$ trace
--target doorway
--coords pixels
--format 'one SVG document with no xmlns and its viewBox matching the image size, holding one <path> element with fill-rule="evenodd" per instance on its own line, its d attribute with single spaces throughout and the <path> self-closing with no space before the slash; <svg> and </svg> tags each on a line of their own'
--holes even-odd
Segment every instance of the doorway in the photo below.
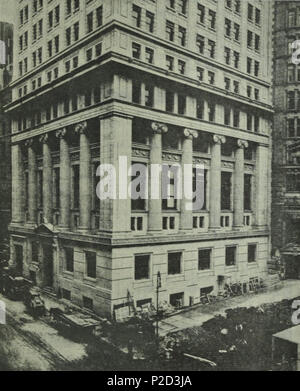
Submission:
<svg viewBox="0 0 300 391">
<path fill-rule="evenodd" d="M 43 278 L 43 285 L 46 287 L 53 287 L 53 250 L 52 245 L 44 244 L 43 247 L 43 269 L 44 273 Z"/>
</svg>

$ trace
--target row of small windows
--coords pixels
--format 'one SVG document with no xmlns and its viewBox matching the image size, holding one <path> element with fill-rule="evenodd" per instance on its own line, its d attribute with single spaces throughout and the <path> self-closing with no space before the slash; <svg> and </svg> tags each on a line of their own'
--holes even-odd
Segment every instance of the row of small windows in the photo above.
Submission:
<svg viewBox="0 0 300 391">
<path fill-rule="evenodd" d="M 92 47 L 86 50 L 86 60 L 89 61 L 102 55 L 102 44 L 101 42 Z M 74 56 L 72 59 L 65 61 L 65 73 L 68 73 L 72 70 L 76 69 L 79 65 L 79 60 L 78 56 Z M 57 79 L 59 75 L 59 68 L 55 67 L 52 71 L 47 71 L 46 78 L 47 82 L 49 83 L 53 80 Z M 48 42 L 48 47 L 49 55 L 52 54 L 53 46 L 54 43 L 54 48 L 55 54 L 58 50 L 59 40 L 55 39 L 59 37 L 55 37 L 53 40 Z M 20 77 L 23 73 L 27 73 L 28 65 L 27 57 L 19 63 L 19 69 Z M 36 52 L 34 52 L 34 64 L 41 63 L 42 59 L 42 48 Z M 37 87 L 41 87 L 42 83 L 42 77 L 38 77 L 38 82 L 32 80 L 32 86 L 31 90 L 35 90 Z M 28 92 L 27 85 L 19 89 L 19 97 L 25 96 Z"/>
<path fill-rule="evenodd" d="M 141 255 L 135 255 L 134 262 L 134 276 L 135 280 L 147 280 L 151 278 L 151 255 L 147 254 L 143 254 Z M 167 274 L 172 275 L 183 274 L 183 252 L 169 252 L 167 256 Z M 213 253 L 212 249 L 198 249 L 198 270 L 201 271 L 207 270 L 211 270 L 213 266 L 212 262 L 213 260 L 212 253 Z M 237 246 L 226 246 L 225 249 L 225 266 L 235 266 L 237 263 Z M 257 261 L 257 244 L 249 244 L 248 246 L 247 257 L 248 263 L 253 263 Z"/>
</svg>

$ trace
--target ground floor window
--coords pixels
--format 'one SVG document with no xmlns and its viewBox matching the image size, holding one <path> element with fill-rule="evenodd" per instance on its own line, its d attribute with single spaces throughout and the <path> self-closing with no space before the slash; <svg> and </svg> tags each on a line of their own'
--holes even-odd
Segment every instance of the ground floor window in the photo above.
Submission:
<svg viewBox="0 0 300 391">
<path fill-rule="evenodd" d="M 200 289 L 200 297 L 210 294 L 211 294 L 214 289 L 214 287 L 212 286 L 208 286 L 210 287 L 205 287 Z"/>
<path fill-rule="evenodd" d="M 236 265 L 236 246 L 229 246 L 231 247 L 226 247 L 226 257 L 225 262 L 226 266 L 232 266 Z"/>
<path fill-rule="evenodd" d="M 182 253 L 180 252 L 171 252 L 173 253 L 168 253 L 168 274 L 171 275 L 181 274 L 181 267 Z"/>
<path fill-rule="evenodd" d="M 198 270 L 207 270 L 211 269 L 211 249 L 200 249 L 198 252 Z"/>
<path fill-rule="evenodd" d="M 87 251 L 86 253 L 85 251 L 86 263 L 86 275 L 87 277 L 95 279 L 96 277 L 96 253 Z"/>
<path fill-rule="evenodd" d="M 73 248 L 67 247 L 64 249 L 65 253 L 65 271 L 73 273 L 74 271 L 74 252 Z"/>
<path fill-rule="evenodd" d="M 90 310 L 93 310 L 93 300 L 90 298 L 83 296 L 83 307 Z"/>
<path fill-rule="evenodd" d="M 136 255 L 135 258 L 135 280 L 140 280 L 149 279 L 150 277 L 150 255 Z"/>
<path fill-rule="evenodd" d="M 182 307 L 184 303 L 184 293 L 182 292 L 178 293 L 172 294 L 170 296 L 170 304 L 175 307 L 178 308 Z"/>
<path fill-rule="evenodd" d="M 249 244 L 248 247 L 248 262 L 251 263 L 256 262 L 257 249 L 257 245 L 255 244 Z"/>
<path fill-rule="evenodd" d="M 70 301 L 71 299 L 71 291 L 66 289 L 62 289 L 62 298 Z"/>
</svg>

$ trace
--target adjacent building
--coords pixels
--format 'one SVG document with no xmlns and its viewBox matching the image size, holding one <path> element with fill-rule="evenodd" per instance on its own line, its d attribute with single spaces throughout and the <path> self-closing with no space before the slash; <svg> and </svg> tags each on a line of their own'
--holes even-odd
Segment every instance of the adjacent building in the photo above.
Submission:
<svg viewBox="0 0 300 391">
<path fill-rule="evenodd" d="M 131 301 L 137 306 L 156 301 L 157 275 L 162 276 L 158 299 L 177 306 L 195 304 L 201 295 L 208 292 L 218 293 L 227 279 L 243 284 L 244 289 L 251 289 L 251 281 L 267 277 L 267 262 L 270 251 L 270 212 L 272 98 L 272 2 L 265 1 L 161 0 L 71 0 L 61 1 L 23 0 L 18 2 L 18 22 L 13 83 L 13 102 L 5 108 L 12 119 L 12 219 L 10 230 L 12 259 L 19 271 L 42 287 L 52 290 L 64 298 L 100 314 L 111 315 L 115 309 Z M 186 209 L 184 200 L 175 200 L 172 185 L 169 200 L 98 199 L 96 193 L 98 164 L 113 164 L 116 168 L 125 156 L 130 163 L 139 163 L 149 168 L 151 164 L 204 164 L 205 201 L 202 209 L 193 212 Z M 149 188 L 162 185 L 149 179 Z M 117 192 L 120 179 L 117 173 Z"/>
<path fill-rule="evenodd" d="M 300 7 L 298 1 L 275 1 L 274 54 L 274 106 L 275 110 L 273 138 L 273 180 L 272 187 L 273 191 L 272 212 L 272 237 L 274 249 L 279 249 L 283 255 L 286 265 L 288 277 L 300 277 L 300 246 L 300 227 L 299 223 L 300 217 L 300 146 L 299 142 L 300 132 L 300 118 L 299 114 L 300 104 L 300 70 L 299 65 L 293 62 L 293 53 L 295 53 L 295 59 L 299 60 L 296 51 L 299 47 L 296 41 L 300 39 Z"/>
<path fill-rule="evenodd" d="M 13 59 L 13 25 L 11 24 L 0 21 L 0 43 L 1 47 L 0 62 L 0 222 L 0 242 L 4 239 L 8 240 L 8 226 L 11 219 L 11 156 L 10 133 L 10 121 L 8 116 L 4 112 L 4 106 L 10 102 L 11 102 L 11 91 L 9 87 L 9 84 L 12 79 Z"/>
</svg>

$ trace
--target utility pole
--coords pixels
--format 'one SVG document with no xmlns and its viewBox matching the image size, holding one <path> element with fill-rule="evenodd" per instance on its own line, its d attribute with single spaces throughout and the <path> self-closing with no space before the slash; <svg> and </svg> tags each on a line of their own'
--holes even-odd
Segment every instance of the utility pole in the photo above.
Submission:
<svg viewBox="0 0 300 391">
<path fill-rule="evenodd" d="M 159 334 L 158 330 L 159 316 L 159 307 L 158 309 L 159 303 L 159 290 L 161 287 L 161 276 L 160 271 L 158 271 L 157 276 L 157 282 L 156 299 L 157 299 L 156 302 L 156 335 L 158 339 Z"/>
</svg>

